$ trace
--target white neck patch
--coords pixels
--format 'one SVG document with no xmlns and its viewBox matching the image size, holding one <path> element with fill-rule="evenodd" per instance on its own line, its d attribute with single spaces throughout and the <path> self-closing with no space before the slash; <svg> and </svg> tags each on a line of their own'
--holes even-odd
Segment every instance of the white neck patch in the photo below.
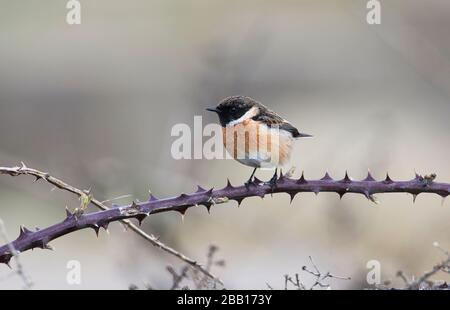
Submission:
<svg viewBox="0 0 450 310">
<path fill-rule="evenodd" d="M 227 126 L 233 126 L 251 118 L 255 116 L 259 113 L 259 108 L 255 106 L 254 106 L 251 108 L 243 115 L 238 119 L 232 121 L 227 124 Z"/>
</svg>

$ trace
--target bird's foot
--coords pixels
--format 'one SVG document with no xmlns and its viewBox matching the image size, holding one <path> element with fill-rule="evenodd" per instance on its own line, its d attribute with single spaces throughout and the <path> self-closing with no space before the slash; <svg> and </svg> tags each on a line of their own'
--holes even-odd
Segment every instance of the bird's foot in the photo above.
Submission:
<svg viewBox="0 0 450 310">
<path fill-rule="evenodd" d="M 257 169 L 257 167 L 255 168 L 254 169 L 247 182 L 245 182 L 245 186 L 248 191 L 251 184 L 252 185 L 254 182 L 254 176 Z"/>
<path fill-rule="evenodd" d="M 272 193 L 273 191 L 276 187 L 278 178 L 277 171 L 276 169 L 275 172 L 271 179 L 267 182 L 266 181 L 266 185 L 269 185 L 271 189 Z"/>
<path fill-rule="evenodd" d="M 251 178 L 247 180 L 244 184 L 247 190 L 249 189 L 250 185 L 254 184 L 253 183 L 253 177 L 251 177 Z"/>
</svg>

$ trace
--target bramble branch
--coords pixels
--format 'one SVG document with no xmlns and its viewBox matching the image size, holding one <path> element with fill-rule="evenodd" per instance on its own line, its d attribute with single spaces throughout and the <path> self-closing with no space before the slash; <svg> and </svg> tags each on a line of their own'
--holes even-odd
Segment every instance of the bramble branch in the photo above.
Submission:
<svg viewBox="0 0 450 310">
<path fill-rule="evenodd" d="M 358 181 L 352 180 L 346 172 L 344 179 L 333 180 L 327 172 L 321 180 L 306 180 L 303 174 L 298 180 L 281 174 L 274 185 L 256 179 L 247 186 L 232 186 L 229 181 L 223 189 L 205 189 L 199 186 L 196 192 L 189 194 L 182 194 L 176 197 L 159 199 L 151 195 L 147 202 L 134 202 L 129 205 L 121 206 L 115 205 L 110 209 L 78 216 L 68 211 L 64 220 L 58 223 L 41 230 L 32 231 L 24 227 L 20 227 L 20 235 L 12 244 L 15 249 L 21 252 L 38 247 L 44 249 L 50 248 L 48 243 L 52 240 L 72 232 L 86 228 L 91 228 L 98 234 L 100 228 L 106 229 L 111 222 L 132 218 L 136 218 L 140 223 L 148 216 L 152 214 L 171 211 L 176 211 L 184 215 L 187 209 L 196 206 L 203 205 L 209 210 L 213 205 L 227 202 L 233 200 L 240 204 L 245 198 L 258 196 L 263 197 L 268 194 L 277 193 L 288 193 L 292 200 L 298 193 L 307 192 L 312 192 L 317 194 L 321 192 L 335 192 L 341 197 L 348 193 L 361 194 L 375 202 L 374 194 L 383 193 L 410 193 L 415 197 L 422 193 L 432 193 L 437 194 L 444 198 L 450 194 L 450 183 L 443 183 L 435 182 L 436 175 L 421 176 L 417 174 L 411 181 L 394 181 L 388 175 L 383 181 L 376 181 L 370 173 L 364 180 Z M 12 256 L 8 244 L 0 247 L 0 262 L 8 263 Z"/>
<path fill-rule="evenodd" d="M 108 210 L 109 208 L 102 202 L 94 198 L 90 192 L 90 191 L 79 189 L 67 183 L 62 180 L 50 175 L 51 174 L 27 167 L 22 161 L 20 168 L 19 166 L 13 167 L 0 167 L 0 174 L 13 176 L 28 175 L 35 178 L 34 183 L 40 180 L 44 180 L 57 188 L 74 194 L 79 197 L 81 204 L 80 208 L 75 210 L 75 215 L 77 216 L 81 215 L 90 203 L 102 210 Z M 162 242 L 156 237 L 145 232 L 127 219 L 122 219 L 120 222 L 147 241 L 153 245 L 174 256 L 196 269 L 215 281 L 222 283 L 221 280 L 213 275 L 206 269 L 200 265 L 194 260 L 168 246 Z"/>
<path fill-rule="evenodd" d="M 0 217 L 0 236 L 3 238 L 4 242 L 7 242 L 10 251 L 15 259 L 16 264 L 16 268 L 15 272 L 22 280 L 24 284 L 24 288 L 26 289 L 30 289 L 33 285 L 33 283 L 30 278 L 25 272 L 22 264 L 19 257 L 18 253 L 10 242 L 7 233 L 2 219 Z"/>
</svg>

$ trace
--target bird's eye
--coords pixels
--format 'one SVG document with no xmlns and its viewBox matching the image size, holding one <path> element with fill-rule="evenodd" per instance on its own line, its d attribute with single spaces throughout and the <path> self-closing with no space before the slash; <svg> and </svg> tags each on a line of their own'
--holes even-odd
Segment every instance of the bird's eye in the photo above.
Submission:
<svg viewBox="0 0 450 310">
<path fill-rule="evenodd" d="M 234 113 L 236 111 L 236 107 L 232 107 L 231 111 L 232 110 Z"/>
</svg>

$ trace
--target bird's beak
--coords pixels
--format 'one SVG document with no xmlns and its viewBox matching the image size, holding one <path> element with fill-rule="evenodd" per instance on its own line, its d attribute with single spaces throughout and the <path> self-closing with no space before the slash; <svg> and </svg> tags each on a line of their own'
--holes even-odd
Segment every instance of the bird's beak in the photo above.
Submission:
<svg viewBox="0 0 450 310">
<path fill-rule="evenodd" d="M 207 111 L 216 112 L 214 113 L 219 113 L 220 111 L 216 108 L 206 108 Z"/>
<path fill-rule="evenodd" d="M 313 137 L 313 136 L 308 134 L 302 133 L 300 133 L 299 136 L 300 138 L 304 138 Z"/>
</svg>

